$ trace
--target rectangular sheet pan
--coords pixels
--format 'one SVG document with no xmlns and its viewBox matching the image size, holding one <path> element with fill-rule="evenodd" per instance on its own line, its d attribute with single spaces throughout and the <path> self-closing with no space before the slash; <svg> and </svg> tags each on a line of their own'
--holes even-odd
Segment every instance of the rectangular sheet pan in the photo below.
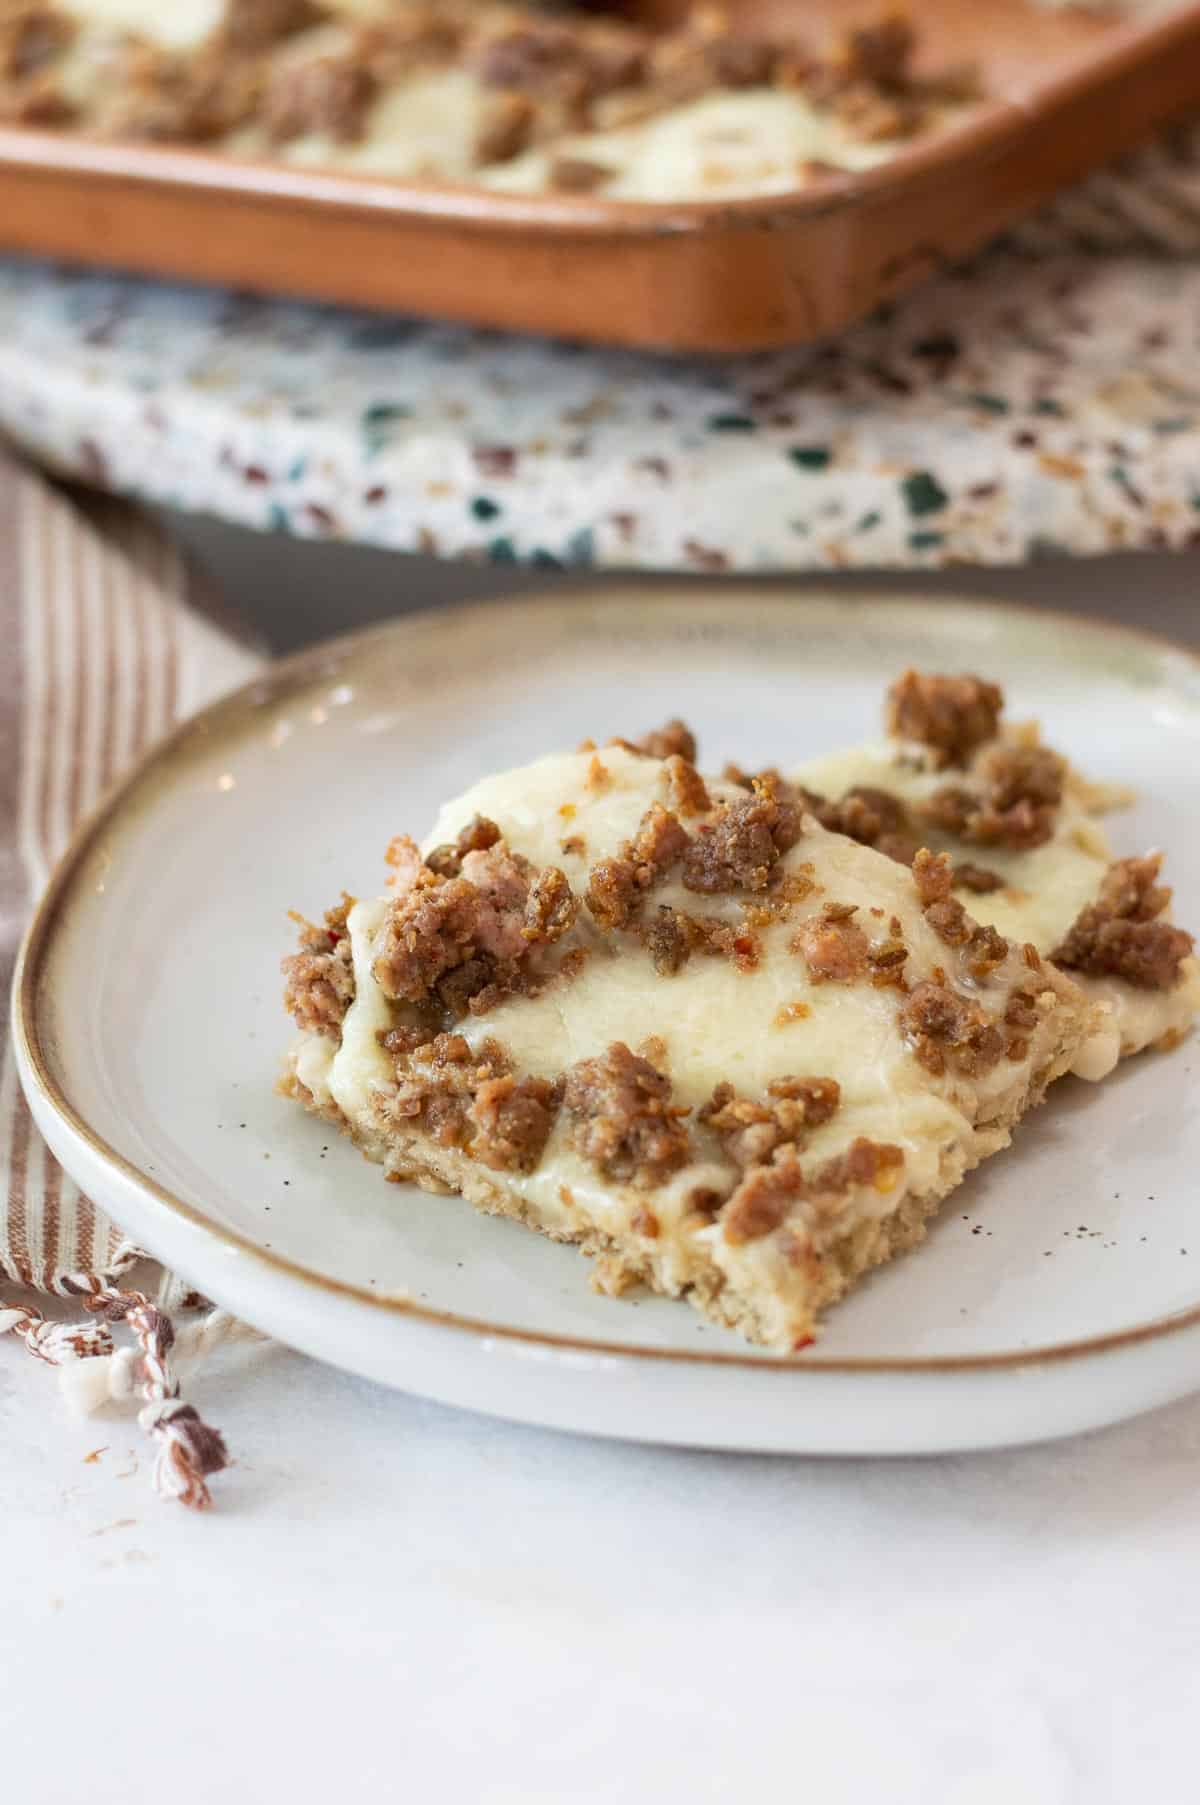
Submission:
<svg viewBox="0 0 1200 1805">
<path fill-rule="evenodd" d="M 1136 17 L 1040 10 L 1025 0 L 926 0 L 915 10 L 929 60 L 946 64 L 972 55 L 984 70 L 987 97 L 960 126 L 913 144 L 869 172 L 828 178 L 819 188 L 761 199 L 644 205 L 580 196 L 513 197 L 480 189 L 420 187 L 357 175 L 239 162 L 203 151 L 89 144 L 64 134 L 0 129 L 0 250 L 604 342 L 680 350 L 727 351 L 794 343 L 834 332 L 985 240 L 1061 187 L 1200 105 L 1200 2 Z M 802 8 L 814 27 L 862 13 L 862 5 L 819 0 Z M 738 9 L 752 22 L 797 15 L 789 0 L 752 0 Z M 633 10 L 661 16 L 672 9 L 661 1 Z"/>
</svg>

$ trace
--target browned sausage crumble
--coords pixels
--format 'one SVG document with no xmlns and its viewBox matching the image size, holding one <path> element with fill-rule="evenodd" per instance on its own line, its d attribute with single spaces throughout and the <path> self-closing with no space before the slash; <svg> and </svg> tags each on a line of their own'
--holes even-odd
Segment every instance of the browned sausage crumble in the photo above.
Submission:
<svg viewBox="0 0 1200 1805">
<path fill-rule="evenodd" d="M 477 814 L 460 831 L 453 845 L 442 845 L 432 850 L 425 861 L 429 868 L 443 877 L 457 876 L 461 871 L 463 859 L 472 851 L 486 851 L 501 839 L 501 831 L 494 821 Z M 393 842 L 393 847 L 403 843 L 410 848 L 415 844 L 403 836 L 400 841 Z M 389 864 L 396 861 L 390 856 Z"/>
<path fill-rule="evenodd" d="M 771 1162 L 753 1166 L 746 1173 L 721 1213 L 722 1232 L 727 1241 L 738 1246 L 771 1233 L 780 1227 L 794 1202 L 839 1199 L 854 1188 L 870 1185 L 885 1193 L 897 1183 L 904 1159 L 901 1147 L 858 1137 L 844 1153 L 825 1162 L 810 1174 L 806 1174 L 793 1146 L 778 1147 Z"/>
<path fill-rule="evenodd" d="M 865 975 L 870 944 L 866 933 L 852 918 L 857 911 L 851 906 L 834 904 L 825 906 L 821 914 L 810 918 L 802 924 L 790 943 L 790 949 L 803 957 L 813 984 L 853 982 Z"/>
<path fill-rule="evenodd" d="M 696 1119 L 719 1137 L 724 1151 L 742 1171 L 766 1162 L 780 1145 L 789 1144 L 802 1149 L 809 1130 L 830 1120 L 840 1104 L 840 1087 L 834 1079 L 814 1077 L 786 1077 L 769 1083 L 766 1103 L 738 1096 L 729 1082 L 716 1086 L 709 1102 L 700 1109 Z"/>
<path fill-rule="evenodd" d="M 492 1169 L 528 1173 L 540 1162 L 561 1102 L 561 1084 L 534 1077 L 515 1078 L 507 1052 L 489 1036 L 474 1051 L 462 1035 L 443 1032 L 414 1047 L 411 1032 L 394 1030 L 381 1037 L 381 1044 L 393 1055 L 397 1082 L 393 1092 L 379 1095 L 375 1108 L 393 1124 L 406 1123 L 419 1127 L 441 1146 L 458 1149 Z"/>
<path fill-rule="evenodd" d="M 367 112 L 377 95 L 377 83 L 368 66 L 347 52 L 279 66 L 269 73 L 262 103 L 262 119 L 269 141 L 275 146 L 312 133 L 327 135 L 339 145 L 360 142 L 364 134 Z"/>
<path fill-rule="evenodd" d="M 598 926 L 607 931 L 626 927 L 640 909 L 646 893 L 663 878 L 667 871 L 682 857 L 688 845 L 688 836 L 676 816 L 656 802 L 644 814 L 634 839 L 624 842 L 615 858 L 599 861 L 590 871 L 585 900 Z"/>
<path fill-rule="evenodd" d="M 739 925 L 711 917 L 699 917 L 666 905 L 660 905 L 651 916 L 637 925 L 639 937 L 650 953 L 657 974 L 669 977 L 681 969 L 693 953 L 730 959 L 739 971 L 749 971 L 757 967 L 761 954 L 761 942 L 748 924 Z"/>
<path fill-rule="evenodd" d="M 748 771 L 731 760 L 724 765 L 721 775 L 724 782 L 752 792 L 757 784 L 761 783 L 773 786 L 780 793 L 784 793 L 787 788 L 786 782 L 777 766 L 767 767 L 755 772 Z"/>
<path fill-rule="evenodd" d="M 532 141 L 537 119 L 537 107 L 526 95 L 510 92 L 502 92 L 487 96 L 482 106 L 473 146 L 474 159 L 477 164 L 504 162 L 516 157 Z"/>
<path fill-rule="evenodd" d="M 707 812 L 711 806 L 711 798 L 706 784 L 694 764 L 680 754 L 670 754 L 665 761 L 669 798 L 675 811 L 684 818 Z"/>
<path fill-rule="evenodd" d="M 608 1177 L 650 1187 L 661 1183 L 688 1162 L 691 1156 L 689 1136 L 682 1119 L 689 1112 L 671 1103 L 671 1080 L 621 1042 L 613 1042 L 603 1055 L 577 1062 L 566 1073 L 562 1105 L 573 1122 L 572 1143 L 577 1151 Z"/>
<path fill-rule="evenodd" d="M 452 968 L 463 965 L 474 953 L 479 916 L 479 896 L 473 885 L 461 878 L 438 880 L 434 874 L 432 883 L 419 882 L 405 897 L 392 905 L 386 924 L 376 940 L 374 974 L 385 995 L 394 1002 L 422 1003 L 427 999 L 437 982 Z"/>
<path fill-rule="evenodd" d="M 18 84 L 40 77 L 57 56 L 70 45 L 77 33 L 77 23 L 68 15 L 52 5 L 35 3 L 21 4 L 6 5 L 0 18 L 0 80 Z"/>
<path fill-rule="evenodd" d="M 340 1040 L 342 1022 L 356 992 L 346 920 L 354 899 L 344 894 L 341 904 L 325 913 L 324 927 L 310 922 L 293 912 L 291 918 L 300 925 L 300 951 L 284 958 L 281 967 L 286 979 L 284 1005 L 300 1028 Z"/>
<path fill-rule="evenodd" d="M 948 1065 L 965 1076 L 977 1076 L 992 1068 L 1006 1051 L 1006 1037 L 978 1005 L 959 996 L 947 986 L 924 980 L 915 986 L 900 1010 L 900 1027 L 920 1064 L 933 1075 L 941 1075 Z"/>
<path fill-rule="evenodd" d="M 976 792 L 960 786 L 947 786 L 937 791 L 919 811 L 926 823 L 961 839 L 980 845 L 1002 845 L 1017 850 L 1030 850 L 1051 840 L 1064 790 L 1065 762 L 1045 746 L 1000 746 L 986 758 L 981 769 L 982 789 Z"/>
<path fill-rule="evenodd" d="M 430 1027 L 447 1026 L 468 1014 L 483 1015 L 511 994 L 539 994 L 549 983 L 569 980 L 586 957 L 586 949 L 574 948 L 553 968 L 542 955 L 574 926 L 579 905 L 564 874 L 554 866 L 536 872 L 528 860 L 509 851 L 494 822 L 478 816 L 461 831 L 454 845 L 436 848 L 427 863 L 407 835 L 393 840 L 387 853 L 397 894 L 373 945 L 373 972 L 388 1000 L 415 1008 Z"/>
<path fill-rule="evenodd" d="M 574 925 L 578 912 L 578 902 L 564 873 L 558 867 L 546 867 L 529 888 L 521 932 L 524 939 L 532 944 L 553 943 L 563 936 Z"/>
<path fill-rule="evenodd" d="M 544 1151 L 561 1099 L 561 1086 L 535 1076 L 517 1079 L 510 1074 L 487 1080 L 476 1089 L 471 1111 L 475 1134 L 467 1149 L 470 1154 L 492 1169 L 530 1172 L 536 1167 Z"/>
<path fill-rule="evenodd" d="M 909 668 L 889 687 L 886 703 L 886 730 L 897 738 L 918 742 L 931 748 L 938 768 L 965 764 L 977 747 L 996 736 L 1004 699 L 1000 688 L 976 676 L 925 675 Z"/>
<path fill-rule="evenodd" d="M 741 890 L 760 891 L 767 889 L 779 858 L 796 844 L 800 834 L 800 815 L 795 805 L 783 799 L 776 785 L 768 780 L 755 779 L 754 794 L 743 801 L 721 803 L 711 823 L 701 825 L 684 853 L 682 881 L 686 889 L 705 894 L 731 893 Z"/>
<path fill-rule="evenodd" d="M 1005 879 L 990 869 L 970 862 L 957 862 L 953 870 L 953 887 L 962 888 L 976 894 L 988 894 L 1005 887 Z"/>
<path fill-rule="evenodd" d="M 222 36 L 231 49 L 240 52 L 252 52 L 265 49 L 319 21 L 323 15 L 323 9 L 309 0 L 227 0 L 221 27 Z"/>
<path fill-rule="evenodd" d="M 1011 1060 L 1017 1061 L 1027 1058 L 1029 1050 L 1029 1034 L 1039 1021 L 1039 1011 L 1037 1005 L 1037 990 L 1028 986 L 1020 986 L 1012 991 L 1007 1002 L 1004 1017 L 1004 1031 L 1006 1039 L 1006 1056 Z"/>
<path fill-rule="evenodd" d="M 1096 902 L 1084 908 L 1051 958 L 1061 966 L 1091 975 L 1120 977 L 1139 989 L 1167 990 L 1179 982 L 1181 962 L 1193 951 L 1195 937 L 1161 918 L 1171 899 L 1171 888 L 1157 884 L 1163 855 L 1155 854 L 1142 858 L 1127 858 L 1112 864 L 1105 876 Z"/>
<path fill-rule="evenodd" d="M 913 862 L 913 876 L 925 919 L 945 943 L 960 950 L 973 978 L 980 981 L 1004 961 L 1008 953 L 1008 941 L 993 927 L 977 923 L 951 893 L 955 875 L 947 854 L 932 854 L 928 849 L 920 849 Z"/>
<path fill-rule="evenodd" d="M 694 766 L 697 755 L 697 740 L 691 729 L 679 717 L 673 717 L 663 727 L 649 731 L 635 742 L 617 740 L 609 743 L 621 744 L 627 749 L 645 756 L 667 760 L 676 757 Z"/>
<path fill-rule="evenodd" d="M 920 843 L 912 831 L 903 802 L 889 792 L 869 786 L 854 786 L 839 799 L 831 800 L 815 792 L 802 790 L 799 794 L 804 805 L 827 830 L 843 834 L 862 844 L 875 848 L 899 863 L 910 865 Z"/>
</svg>

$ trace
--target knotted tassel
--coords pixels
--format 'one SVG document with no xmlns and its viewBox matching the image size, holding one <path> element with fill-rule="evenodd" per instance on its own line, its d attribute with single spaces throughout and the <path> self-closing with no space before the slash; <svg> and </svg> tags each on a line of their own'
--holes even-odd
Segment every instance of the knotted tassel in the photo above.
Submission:
<svg viewBox="0 0 1200 1805">
<path fill-rule="evenodd" d="M 205 1508 L 212 1502 L 206 1479 L 228 1465 L 228 1454 L 221 1434 L 204 1423 L 194 1408 L 180 1400 L 178 1383 L 168 1359 L 176 1337 L 170 1317 L 142 1293 L 98 1285 L 81 1299 L 86 1310 L 101 1316 L 107 1324 L 124 1321 L 132 1332 L 140 1355 L 140 1388 L 145 1404 L 139 1415 L 139 1424 L 160 1443 L 154 1474 L 155 1489 L 163 1496 L 173 1498 L 192 1508 Z"/>
<path fill-rule="evenodd" d="M 128 1398 L 139 1389 L 144 1402 L 138 1421 L 160 1443 L 153 1481 L 158 1493 L 196 1509 L 212 1503 L 206 1480 L 229 1465 L 224 1439 L 179 1397 L 180 1387 L 168 1360 L 176 1336 L 170 1317 L 142 1292 L 118 1289 L 92 1274 L 71 1274 L 55 1287 L 61 1294 L 78 1298 L 84 1309 L 97 1320 L 80 1325 L 49 1322 L 35 1306 L 23 1304 L 0 1308 L 0 1332 L 17 1335 L 34 1356 L 62 1369 L 70 1401 L 89 1410 L 110 1399 Z M 215 1311 L 208 1335 L 196 1338 L 216 1342 L 229 1333 L 234 1319 Z M 135 1347 L 116 1351 L 111 1328 L 124 1321 L 134 1337 Z M 93 1373 L 75 1369 L 78 1362 L 96 1363 Z"/>
</svg>

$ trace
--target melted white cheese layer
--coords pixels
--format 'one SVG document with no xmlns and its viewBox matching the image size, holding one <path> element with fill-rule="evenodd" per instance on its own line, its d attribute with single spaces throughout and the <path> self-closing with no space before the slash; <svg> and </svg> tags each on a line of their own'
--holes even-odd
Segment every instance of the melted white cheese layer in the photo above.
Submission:
<svg viewBox="0 0 1200 1805">
<path fill-rule="evenodd" d="M 223 0 L 160 0 L 59 0 L 61 10 L 78 21 L 81 26 L 98 34 L 135 33 L 169 49 L 188 50 L 197 48 L 219 24 L 225 9 Z"/>
</svg>

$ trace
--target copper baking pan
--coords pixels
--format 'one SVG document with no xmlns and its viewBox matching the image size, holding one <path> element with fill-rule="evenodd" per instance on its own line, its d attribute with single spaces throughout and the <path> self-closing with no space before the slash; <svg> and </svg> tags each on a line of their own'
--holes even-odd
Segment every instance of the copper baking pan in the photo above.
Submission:
<svg viewBox="0 0 1200 1805">
<path fill-rule="evenodd" d="M 210 152 L 94 144 L 32 129 L 0 129 L 0 249 L 582 339 L 678 350 L 732 351 L 794 343 L 836 331 L 986 239 L 1053 192 L 1200 103 L 1200 0 L 1138 16 L 1040 10 L 1031 0 L 923 0 L 914 8 L 930 64 L 975 60 L 983 72 L 987 97 L 962 125 L 904 148 L 893 160 L 868 172 L 835 176 L 801 193 L 729 202 L 630 204 L 577 195 L 528 197 L 230 160 Z M 799 15 L 811 31 L 864 13 L 863 0 L 749 0 L 737 9 L 750 23 Z M 635 13 L 665 15 L 673 6 L 630 2 Z"/>
</svg>

